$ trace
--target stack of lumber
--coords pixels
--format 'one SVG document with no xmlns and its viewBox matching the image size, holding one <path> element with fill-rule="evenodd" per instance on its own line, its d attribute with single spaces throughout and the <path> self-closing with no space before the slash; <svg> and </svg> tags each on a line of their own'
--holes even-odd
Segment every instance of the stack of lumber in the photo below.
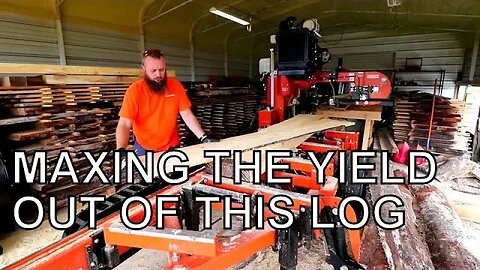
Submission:
<svg viewBox="0 0 480 270">
<path fill-rule="evenodd" d="M 193 104 L 192 109 L 197 118 L 200 122 L 204 130 L 210 137 L 218 139 L 241 135 L 256 130 L 256 126 L 251 126 L 252 121 L 256 115 L 257 107 L 260 103 L 262 97 L 256 89 L 245 87 L 224 87 L 220 88 L 200 89 L 192 89 L 189 93 Z M 179 126 L 180 130 L 180 137 L 184 139 L 184 145 L 190 145 L 198 142 L 188 128 L 183 123 Z"/>
<path fill-rule="evenodd" d="M 13 150 L 24 150 L 28 158 L 32 157 L 36 151 L 47 151 L 47 180 L 50 179 L 61 151 L 68 151 L 73 160 L 74 167 L 80 180 L 84 179 L 90 168 L 90 164 L 81 152 L 87 151 L 95 156 L 101 151 L 115 149 L 115 126 L 117 120 L 112 119 L 116 116 L 115 109 L 107 109 L 93 108 L 88 110 L 83 109 L 68 111 L 61 113 L 45 113 L 36 116 L 38 120 L 32 123 L 10 126 L 5 140 Z M 48 197 L 55 196 L 58 200 L 58 206 L 62 206 L 70 195 L 101 193 L 109 188 L 101 185 L 97 180 L 88 185 L 75 185 L 71 183 L 70 177 L 62 177 L 54 184 L 32 184 L 32 189 L 47 203 Z M 110 157 L 107 157 L 103 164 L 103 170 L 108 175 L 111 170 Z"/>
<path fill-rule="evenodd" d="M 59 84 L 69 85 L 76 84 L 74 85 L 86 84 L 90 85 L 115 84 L 129 84 L 137 79 L 140 74 L 138 69 L 109 67 L 75 66 L 46 65 L 42 64 L 20 64 L 0 63 L 0 73 L 4 87 L 15 86 L 22 86 L 19 84 L 28 84 L 31 82 L 37 85 L 40 80 L 41 84 L 52 85 L 61 85 Z"/>
<path fill-rule="evenodd" d="M 476 133 L 476 127 L 478 119 L 479 111 L 479 107 L 477 106 L 472 102 L 464 102 L 463 105 L 462 119 L 460 123 L 459 128 L 462 132 L 469 133 L 473 135 Z"/>
<path fill-rule="evenodd" d="M 395 141 L 408 141 L 408 135 L 411 130 L 410 117 L 410 111 L 414 109 L 416 102 L 414 101 L 409 101 L 409 96 L 398 96 L 395 103 L 395 107 L 394 111 L 395 117 L 393 124 L 394 137 Z"/>
<path fill-rule="evenodd" d="M 121 104 L 124 94 L 130 83 L 139 78 L 139 69 L 97 67 L 14 64 L 0 64 L 0 75 L 2 83 L 0 89 L 0 127 L 3 150 L 24 150 L 28 158 L 32 158 L 35 151 L 47 151 L 47 171 L 46 180 L 50 179 L 59 156 L 60 151 L 68 151 L 74 162 L 74 167 L 81 182 L 90 170 L 90 164 L 81 152 L 88 151 L 95 156 L 101 151 L 109 151 L 115 149 L 115 130 L 118 119 L 118 110 Z M 58 207 L 66 203 L 68 196 L 97 194 L 105 192 L 109 187 L 95 180 L 88 185 L 74 185 L 69 177 L 60 177 L 55 184 L 45 184 L 35 183 L 30 186 L 39 198 L 43 198 L 46 205 L 49 198 L 53 196 L 58 199 Z M 104 171 L 108 176 L 111 169 L 111 154 L 102 165 Z"/>
<path fill-rule="evenodd" d="M 0 64 L 0 140 L 5 147 L 1 150 L 24 150 L 30 159 L 36 151 L 46 151 L 49 165 L 47 179 L 50 179 L 60 151 L 68 151 L 73 159 L 80 181 L 85 177 L 90 165 L 81 151 L 89 151 L 94 155 L 101 151 L 110 151 L 115 149 L 115 130 L 118 120 L 118 113 L 124 94 L 130 83 L 139 78 L 139 69 L 100 67 L 13 64 Z M 250 123 L 256 114 L 256 107 L 261 99 L 257 92 L 250 88 L 210 88 L 208 89 L 191 89 L 189 93 L 194 111 L 205 130 L 212 137 L 220 139 L 243 134 L 251 131 Z M 32 189 L 48 204 L 48 197 L 54 196 L 59 199 L 59 207 L 66 203 L 68 196 L 103 193 L 110 188 L 94 180 L 88 185 L 76 185 L 71 183 L 71 179 L 61 178 L 54 184 L 33 184 Z M 179 116 L 178 124 L 182 147 L 199 142 Z M 102 165 L 107 177 L 112 169 L 111 162 L 111 153 Z M 175 76 L 175 71 L 169 71 L 168 76 Z"/>
<path fill-rule="evenodd" d="M 435 154 L 458 155 L 463 155 L 467 156 L 471 155 L 471 141 L 470 137 L 466 132 L 465 126 L 466 122 L 462 122 L 465 117 L 464 111 L 465 105 L 463 101 L 451 99 L 435 95 L 434 115 L 431 128 L 430 145 L 430 150 Z M 410 144 L 417 145 L 427 148 L 428 137 L 430 126 L 430 118 L 432 110 L 433 98 L 433 94 L 425 93 L 409 92 L 400 95 L 396 100 L 395 109 L 395 119 L 393 126 L 395 141 L 399 142 L 406 141 Z"/>
</svg>

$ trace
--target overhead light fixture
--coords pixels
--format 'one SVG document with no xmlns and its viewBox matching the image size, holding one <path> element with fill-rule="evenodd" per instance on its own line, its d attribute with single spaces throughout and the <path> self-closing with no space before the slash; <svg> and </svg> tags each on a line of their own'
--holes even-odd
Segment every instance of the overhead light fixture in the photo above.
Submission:
<svg viewBox="0 0 480 270">
<path fill-rule="evenodd" d="M 248 22 L 244 20 L 229 14 L 222 11 L 215 9 L 217 8 L 212 7 L 210 10 L 210 12 L 214 14 L 232 21 L 242 25 L 245 26 L 250 25 L 250 22 Z"/>
<path fill-rule="evenodd" d="M 400 6 L 402 4 L 402 0 L 387 0 L 387 6 L 391 8 L 394 7 Z"/>
</svg>

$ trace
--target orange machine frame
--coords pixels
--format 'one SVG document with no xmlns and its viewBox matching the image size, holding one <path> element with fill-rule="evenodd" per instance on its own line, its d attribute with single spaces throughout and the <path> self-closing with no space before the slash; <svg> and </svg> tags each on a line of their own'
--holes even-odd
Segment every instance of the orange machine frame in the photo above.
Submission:
<svg viewBox="0 0 480 270">
<path fill-rule="evenodd" d="M 242 262 L 259 251 L 276 244 L 279 231 L 270 227 L 266 221 L 267 218 L 276 216 L 271 212 L 265 210 L 264 219 L 265 229 L 247 229 L 243 231 L 231 241 L 227 243 L 221 242 L 216 235 L 206 232 L 182 229 L 181 221 L 178 216 L 166 217 L 165 222 L 165 229 L 159 230 L 149 227 L 136 231 L 129 230 L 120 223 L 119 213 L 113 214 L 99 221 L 96 229 L 92 230 L 85 228 L 49 246 L 6 267 L 5 270 L 28 269 L 98 269 L 98 258 L 94 258 L 95 251 L 99 246 L 104 249 L 115 249 L 115 253 L 120 257 L 126 255 L 136 248 L 144 248 L 162 250 L 169 252 L 169 270 L 181 265 L 189 269 L 224 269 Z M 338 180 L 332 177 L 334 163 L 329 164 L 326 174 L 327 180 L 323 186 L 316 183 L 316 171 L 312 165 L 295 159 L 285 159 L 280 162 L 288 162 L 293 170 L 304 171 L 304 175 L 277 173 L 278 176 L 291 176 L 293 180 L 292 186 L 309 190 L 307 194 L 283 190 L 262 185 L 255 185 L 250 183 L 234 184 L 231 179 L 225 178 L 221 184 L 215 184 L 212 176 L 202 171 L 198 171 L 192 174 L 189 182 L 183 185 L 168 186 L 150 195 L 148 199 L 152 207 L 152 215 L 156 216 L 156 196 L 175 195 L 181 194 L 185 187 L 200 186 L 219 189 L 225 192 L 233 192 L 249 196 L 262 195 L 266 201 L 279 194 L 289 194 L 294 203 L 290 208 L 298 217 L 307 209 L 312 208 L 311 195 L 319 195 L 320 213 L 327 207 L 337 208 L 341 201 L 336 195 L 338 187 Z M 361 239 L 359 230 L 348 230 L 350 247 L 354 260 L 358 261 Z M 144 216 L 143 206 L 137 205 L 128 210 L 131 222 L 139 222 Z M 322 144 L 308 143 L 309 149 L 320 153 L 331 149 Z M 355 212 L 351 206 L 346 207 L 346 217 L 351 222 L 356 222 L 357 218 Z M 169 203 L 164 207 L 177 208 L 176 203 Z M 321 232 L 315 229 L 312 235 L 318 237 Z M 156 220 L 151 220 L 150 226 L 154 225 Z M 344 135 L 341 140 L 352 137 Z M 354 144 L 359 142 L 348 142 Z"/>
</svg>

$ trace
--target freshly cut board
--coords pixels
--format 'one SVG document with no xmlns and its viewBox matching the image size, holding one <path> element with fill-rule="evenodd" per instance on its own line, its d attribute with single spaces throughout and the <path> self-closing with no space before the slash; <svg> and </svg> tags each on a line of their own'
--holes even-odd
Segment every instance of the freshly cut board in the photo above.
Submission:
<svg viewBox="0 0 480 270">
<path fill-rule="evenodd" d="M 302 137 L 306 140 L 309 134 L 341 126 L 350 126 L 354 124 L 353 122 L 334 120 L 323 118 L 317 115 L 298 115 L 292 118 L 256 132 L 244 135 L 227 138 L 218 142 L 206 144 L 202 144 L 185 147 L 179 149 L 187 155 L 189 167 L 209 162 L 213 159 L 204 157 L 204 150 L 225 150 L 229 151 L 238 150 L 244 152 L 257 149 L 265 150 L 274 145 L 276 150 L 278 150 L 279 143 Z M 174 172 L 174 166 L 183 165 L 180 161 L 175 158 L 170 158 L 165 165 L 166 172 Z M 154 164 L 155 168 L 162 153 L 154 153 Z M 154 170 L 154 177 L 158 176 L 158 170 Z M 284 150 L 290 149 L 293 146 L 287 145 Z M 145 158 L 143 157 L 140 159 L 145 163 Z M 299 145 L 302 141 L 296 141 Z"/>
</svg>

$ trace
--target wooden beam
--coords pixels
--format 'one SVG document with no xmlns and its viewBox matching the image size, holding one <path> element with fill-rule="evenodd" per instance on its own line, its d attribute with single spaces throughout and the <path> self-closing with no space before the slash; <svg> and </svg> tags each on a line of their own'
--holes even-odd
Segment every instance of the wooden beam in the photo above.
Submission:
<svg viewBox="0 0 480 270">
<path fill-rule="evenodd" d="M 382 111 L 382 107 L 378 106 L 353 106 L 346 109 L 339 109 L 327 107 L 323 108 L 323 107 L 318 109 L 316 114 L 324 117 L 335 118 L 343 118 L 350 119 L 365 120 L 367 119 L 379 121 L 383 119 L 381 117 Z"/>
<path fill-rule="evenodd" d="M 477 59 L 478 53 L 479 43 L 480 35 L 479 33 L 475 33 L 471 59 L 470 69 L 469 76 L 469 81 L 473 81 L 475 73 Z"/>
<path fill-rule="evenodd" d="M 42 77 L 45 84 L 51 85 L 62 84 L 105 84 L 112 83 L 129 84 L 140 78 L 135 76 L 108 76 L 86 75 L 43 75 Z"/>
<path fill-rule="evenodd" d="M 39 117 L 37 116 L 31 116 L 27 117 L 19 117 L 4 119 L 0 119 L 0 126 L 15 125 L 15 124 L 31 122 L 35 122 L 39 120 Z"/>
<path fill-rule="evenodd" d="M 386 150 L 392 153 L 396 153 L 398 152 L 398 148 L 395 142 L 386 128 L 379 128 L 376 133 L 378 141 L 380 146 L 380 150 Z"/>
<path fill-rule="evenodd" d="M 59 56 L 60 64 L 62 65 L 66 65 L 66 58 L 64 42 L 63 31 L 61 17 L 60 7 L 63 1 L 64 0 L 56 0 L 54 4 L 54 9 L 55 27 L 57 36 L 57 40 Z"/>
<path fill-rule="evenodd" d="M 38 75 L 105 75 L 128 76 L 140 76 L 141 74 L 140 69 L 134 68 L 106 67 L 84 66 L 65 66 L 59 65 L 37 64 L 26 64 L 0 63 L 0 75 L 4 75 L 7 76 L 11 74 Z M 175 71 L 169 69 L 166 73 L 170 76 L 175 76 Z"/>
<path fill-rule="evenodd" d="M 287 141 L 299 139 L 298 145 L 309 136 L 302 138 L 313 133 L 341 126 L 350 126 L 354 124 L 353 122 L 324 119 L 315 115 L 298 115 L 290 119 L 250 134 L 227 138 L 218 142 L 206 144 L 200 144 L 186 147 L 179 149 L 187 155 L 189 166 L 193 166 L 203 164 L 211 161 L 211 158 L 204 158 L 203 154 L 205 150 L 225 150 L 229 151 L 238 150 L 244 152 L 255 150 L 260 150 L 276 149 L 282 149 L 286 150 L 291 149 L 292 145 Z M 181 165 L 177 159 L 170 159 L 166 162 L 165 167 L 167 172 L 174 172 L 174 166 Z M 154 163 L 156 165 L 162 153 L 155 153 L 154 158 Z M 140 159 L 145 163 L 145 156 Z M 156 177 L 159 171 L 154 170 Z"/>
<path fill-rule="evenodd" d="M 365 119 L 364 134 L 363 132 L 362 146 L 361 150 L 368 150 L 371 144 L 371 141 L 373 130 L 374 121 L 369 119 L 367 119 L 366 121 Z"/>
</svg>

